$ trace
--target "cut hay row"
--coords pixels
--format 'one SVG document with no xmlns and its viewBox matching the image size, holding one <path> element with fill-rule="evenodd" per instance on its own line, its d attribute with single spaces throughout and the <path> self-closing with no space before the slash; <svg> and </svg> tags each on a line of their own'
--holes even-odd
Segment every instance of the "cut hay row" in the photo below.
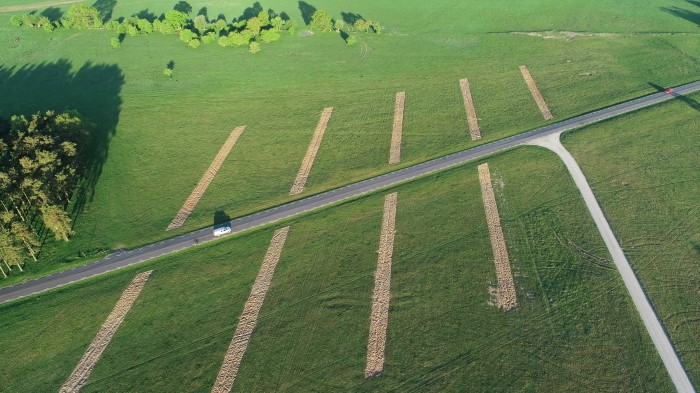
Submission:
<svg viewBox="0 0 700 393">
<path fill-rule="evenodd" d="M 179 211 L 166 230 L 168 231 L 180 228 L 192 212 L 215 176 L 226 158 L 234 146 L 237 140 L 245 129 L 245 126 L 241 126 L 234 129 L 217 154 L 213 161 Z"/>
<path fill-rule="evenodd" d="M 509 261 L 508 255 L 496 202 L 492 186 L 489 168 L 487 163 L 479 165 L 478 169 L 484 207 L 486 215 L 489 234 L 493 252 L 498 284 L 496 296 L 497 298 L 497 306 L 506 311 L 511 310 L 517 306 L 516 292 Z"/>
<path fill-rule="evenodd" d="M 389 164 L 396 164 L 400 162 L 400 156 L 402 136 L 403 120 L 404 114 L 405 92 L 400 92 L 396 94 L 395 111 L 390 152 Z"/>
<path fill-rule="evenodd" d="M 72 4 L 77 3 L 82 1 L 80 0 L 66 0 L 62 1 L 53 1 L 21 5 L 6 6 L 0 7 L 0 13 L 9 12 L 13 12 L 34 10 L 38 10 L 46 8 L 59 6 Z"/>
<path fill-rule="evenodd" d="M 527 85 L 532 95 L 544 117 L 545 120 L 550 120 L 554 118 L 548 107 L 548 106 L 530 73 L 528 69 L 525 65 L 521 65 L 520 70 Z"/>
<path fill-rule="evenodd" d="M 385 356 L 386 337 L 388 326 L 388 317 L 390 297 L 391 268 L 395 230 L 395 225 L 397 202 L 397 192 L 385 196 L 384 211 L 378 253 L 377 269 L 375 273 L 375 283 L 370 321 L 370 325 L 365 374 L 365 379 L 377 375 L 383 371 Z"/>
<path fill-rule="evenodd" d="M 148 271 L 136 275 L 130 284 L 123 292 L 120 298 L 82 357 L 74 370 L 59 390 L 63 393 L 74 392 L 78 392 L 88 379 L 94 367 L 137 298 L 142 290 L 152 271 Z"/>
<path fill-rule="evenodd" d="M 460 80 L 460 85 L 463 97 L 464 103 L 468 118 L 468 123 L 470 130 L 470 136 L 473 141 L 481 139 L 480 129 L 478 124 L 478 120 L 475 109 L 471 93 L 469 83 L 467 78 Z"/>
<path fill-rule="evenodd" d="M 248 299 L 245 304 L 233 337 L 212 390 L 213 393 L 226 393 L 230 392 L 257 321 L 258 314 L 262 306 L 285 242 L 289 231 L 289 226 L 277 230 L 274 234 L 257 277 L 253 285 Z"/>
<path fill-rule="evenodd" d="M 290 195 L 296 195 L 302 193 L 314 162 L 329 120 L 332 114 L 333 108 L 325 108 L 322 113 L 311 142 L 309 146 L 293 185 L 290 191 Z"/>
</svg>

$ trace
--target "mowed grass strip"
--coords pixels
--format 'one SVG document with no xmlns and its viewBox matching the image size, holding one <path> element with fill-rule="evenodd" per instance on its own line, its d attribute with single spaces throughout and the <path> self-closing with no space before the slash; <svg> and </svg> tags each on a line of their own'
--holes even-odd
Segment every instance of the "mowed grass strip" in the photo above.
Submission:
<svg viewBox="0 0 700 393">
<path fill-rule="evenodd" d="M 226 393 L 230 392 L 238 372 L 240 365 L 257 322 L 258 315 L 263 304 L 288 234 L 290 227 L 285 227 L 275 231 L 259 273 L 254 283 L 249 297 L 245 304 L 232 340 L 212 390 L 213 393 Z"/>
<path fill-rule="evenodd" d="M 78 392 L 86 382 L 90 376 L 94 367 L 109 344 L 112 338 L 141 292 L 152 272 L 153 271 L 149 271 L 137 274 L 129 285 L 123 292 L 120 298 L 82 357 L 74 370 L 61 387 L 59 392 L 66 393 Z"/>
<path fill-rule="evenodd" d="M 405 92 L 400 92 L 396 94 L 394 119 L 392 129 L 392 137 L 391 142 L 389 164 L 397 164 L 400 162 L 401 148 L 404 114 Z"/>
<path fill-rule="evenodd" d="M 397 201 L 398 193 L 394 192 L 386 196 L 379 245 L 377 267 L 375 274 L 375 285 L 372 300 L 372 308 L 370 320 L 369 338 L 367 348 L 367 358 L 364 377 L 369 378 L 380 374 L 384 368 L 386 340 L 387 335 L 391 279 L 391 268 L 395 234 Z"/>
<path fill-rule="evenodd" d="M 307 151 L 292 187 L 290 191 L 290 196 L 296 195 L 303 192 L 317 153 L 319 149 L 324 134 L 329 120 L 332 114 L 333 108 L 325 108 L 322 113 Z"/>
<path fill-rule="evenodd" d="M 552 120 L 554 117 L 551 112 L 529 70 L 524 64 L 519 67 L 525 81 L 545 120 Z"/>
<path fill-rule="evenodd" d="M 515 286 L 502 227 L 492 184 L 488 162 L 478 166 L 478 170 L 483 202 L 496 271 L 498 285 L 497 286 L 497 303 L 498 307 L 506 311 L 514 309 L 517 305 L 517 299 Z"/>
<path fill-rule="evenodd" d="M 181 227 L 192 212 L 214 178 L 223 163 L 233 148 L 236 142 L 247 126 L 239 126 L 233 130 L 215 157 L 210 166 L 204 174 L 195 188 L 185 202 L 183 206 L 169 225 L 166 230 L 168 231 L 177 229 Z"/>
<path fill-rule="evenodd" d="M 481 139 L 481 135 L 480 130 L 478 123 L 478 119 L 475 108 L 472 96 L 468 79 L 466 78 L 460 80 L 460 86 L 468 119 L 468 123 L 470 131 L 470 135 L 473 142 L 474 141 Z"/>
<path fill-rule="evenodd" d="M 46 8 L 59 6 L 72 4 L 81 2 L 81 0 L 65 0 L 63 1 L 53 1 L 45 2 L 30 4 L 25 4 L 6 6 L 0 7 L 0 13 L 11 12 L 25 11 L 34 10 L 38 10 Z"/>
</svg>

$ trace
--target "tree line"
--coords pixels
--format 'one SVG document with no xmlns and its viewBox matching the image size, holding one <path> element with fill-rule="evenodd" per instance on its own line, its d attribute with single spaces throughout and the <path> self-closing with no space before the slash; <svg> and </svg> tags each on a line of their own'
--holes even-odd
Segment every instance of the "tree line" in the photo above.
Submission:
<svg viewBox="0 0 700 393">
<path fill-rule="evenodd" d="M 66 208 L 79 181 L 82 170 L 81 165 L 84 147 L 88 141 L 91 126 L 75 112 L 58 113 L 49 111 L 42 113 L 37 113 L 28 118 L 21 115 L 13 116 L 8 120 L 0 120 L 0 257 L 2 261 L 0 272 L 4 278 L 15 266 L 21 271 L 27 257 L 36 261 L 42 237 L 49 231 L 59 240 L 68 241 L 72 233 L 72 223 Z"/>
<path fill-rule="evenodd" d="M 290 19 L 283 13 L 279 15 L 273 11 L 261 9 L 258 14 L 246 19 L 242 18 L 229 22 L 220 15 L 217 19 L 211 21 L 204 15 L 198 15 L 194 18 L 190 18 L 191 8 L 185 11 L 174 9 L 163 14 L 159 17 L 145 18 L 136 16 L 103 22 L 99 11 L 93 6 L 85 4 L 75 4 L 69 8 L 65 16 L 57 21 L 51 21 L 48 17 L 37 14 L 28 14 L 21 16 L 11 16 L 12 25 L 34 28 L 41 28 L 49 32 L 59 28 L 68 29 L 104 29 L 117 32 L 118 36 L 111 39 L 111 46 L 118 49 L 125 37 L 149 34 L 156 32 L 168 35 L 178 35 L 180 40 L 193 48 L 216 42 L 223 47 L 248 47 L 249 52 L 254 54 L 260 51 L 260 43 L 268 43 L 280 40 L 282 31 L 292 36 L 296 34 L 297 27 L 294 21 Z M 328 12 L 317 10 L 313 14 L 308 26 L 313 30 L 321 32 L 336 30 L 350 46 L 356 42 L 356 36 L 348 34 L 345 30 L 349 31 L 381 33 L 383 28 L 377 21 L 360 19 L 351 24 L 347 24 L 341 20 L 334 20 Z"/>
</svg>

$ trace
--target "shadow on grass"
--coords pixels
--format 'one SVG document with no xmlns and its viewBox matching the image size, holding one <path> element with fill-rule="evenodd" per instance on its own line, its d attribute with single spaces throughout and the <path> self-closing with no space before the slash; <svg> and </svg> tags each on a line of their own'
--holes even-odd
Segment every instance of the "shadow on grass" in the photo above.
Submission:
<svg viewBox="0 0 700 393">
<path fill-rule="evenodd" d="M 302 18 L 305 24 L 308 25 L 310 24 L 313 15 L 317 10 L 317 8 L 309 4 L 304 1 L 299 1 L 298 4 L 299 9 L 301 13 Z"/>
<path fill-rule="evenodd" d="M 45 16 L 46 17 L 52 22 L 58 22 L 63 17 L 63 13 L 59 8 L 53 7 L 48 7 L 40 13 L 41 16 Z"/>
<path fill-rule="evenodd" d="M 214 219 L 213 224 L 215 227 L 224 226 L 230 222 L 231 221 L 231 217 L 225 212 L 221 210 L 217 210 L 214 215 Z"/>
<path fill-rule="evenodd" d="M 694 99 L 687 96 L 675 93 L 669 93 L 677 99 L 683 102 L 691 108 L 699 112 L 700 112 L 700 102 Z M 663 92 L 668 89 L 656 84 L 651 82 L 647 82 L 648 84 L 659 92 Z"/>
<path fill-rule="evenodd" d="M 698 8 L 695 10 L 691 10 L 678 7 L 675 6 L 671 7 L 661 7 L 662 11 L 681 18 L 693 23 L 700 27 L 700 1 L 696 0 L 685 0 L 690 5 Z"/>
<path fill-rule="evenodd" d="M 363 18 L 360 14 L 349 12 L 341 12 L 341 15 L 343 19 L 343 21 L 349 25 L 354 26 L 354 23 L 358 20 L 364 19 Z"/>
<path fill-rule="evenodd" d="M 103 22 L 106 22 L 110 20 L 112 16 L 113 10 L 116 4 L 116 0 L 97 0 L 92 6 L 97 9 Z"/>
<path fill-rule="evenodd" d="M 84 149 L 81 162 L 82 177 L 77 188 L 71 198 L 72 206 L 69 211 L 75 223 L 86 204 L 92 201 L 96 184 L 108 154 L 109 142 L 115 132 L 119 117 L 121 103 L 120 92 L 125 79 L 119 67 L 115 65 L 86 63 L 78 69 L 73 69 L 73 65 L 67 60 L 59 60 L 53 63 L 45 63 L 15 67 L 0 66 L 0 92 L 0 117 L 6 119 L 15 114 L 29 116 L 37 112 L 51 110 L 58 112 L 75 110 L 86 120 L 94 125 L 91 137 Z"/>
</svg>

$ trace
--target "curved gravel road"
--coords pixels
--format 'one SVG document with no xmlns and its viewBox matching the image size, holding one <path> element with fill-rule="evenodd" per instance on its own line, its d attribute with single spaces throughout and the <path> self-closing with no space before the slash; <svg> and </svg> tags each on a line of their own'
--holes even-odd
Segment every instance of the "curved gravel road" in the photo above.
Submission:
<svg viewBox="0 0 700 393">
<path fill-rule="evenodd" d="M 309 197 L 250 215 L 235 219 L 230 222 L 233 234 L 271 223 L 322 207 L 349 199 L 431 173 L 477 159 L 496 152 L 526 144 L 540 137 L 559 133 L 591 124 L 700 90 L 700 80 L 676 87 L 673 95 L 659 92 L 530 131 L 442 157 Z M 0 288 L 0 304 L 18 299 L 139 263 L 213 240 L 212 228 L 206 228 L 129 251 L 112 254 L 101 260 L 11 286 Z"/>
</svg>

